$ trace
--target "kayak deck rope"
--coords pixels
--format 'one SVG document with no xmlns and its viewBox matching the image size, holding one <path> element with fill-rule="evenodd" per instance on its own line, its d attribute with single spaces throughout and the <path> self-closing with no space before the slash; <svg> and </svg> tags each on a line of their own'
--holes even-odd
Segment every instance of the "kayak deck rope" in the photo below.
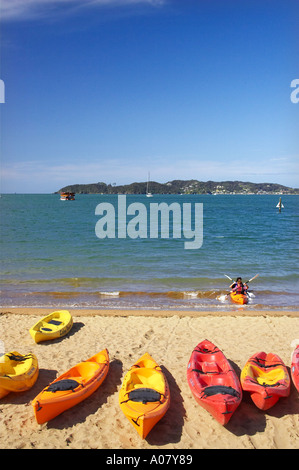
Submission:
<svg viewBox="0 0 299 470">
<path fill-rule="evenodd" d="M 280 366 L 284 366 L 284 364 L 282 363 L 275 363 L 267 365 L 264 363 L 262 363 L 266 361 L 266 359 L 258 358 L 260 357 L 255 357 L 251 362 L 256 365 L 263 368 L 268 369 L 266 368 L 271 368 Z"/>
<path fill-rule="evenodd" d="M 211 354 L 221 352 L 216 346 L 211 350 L 210 350 L 206 348 L 200 348 L 196 349 L 196 347 L 193 351 L 193 352 L 197 352 L 205 354 Z"/>
<path fill-rule="evenodd" d="M 268 384 L 264 382 L 263 383 L 259 383 L 255 380 L 251 378 L 248 377 L 247 380 L 248 381 L 252 383 L 257 384 L 265 388 L 279 387 L 280 386 L 286 387 L 288 386 L 284 383 L 279 381 L 273 384 Z"/>
<path fill-rule="evenodd" d="M 144 416 L 144 414 L 140 415 L 135 419 L 133 418 L 130 419 L 139 427 L 140 425 L 138 422 L 138 420 Z"/>
<path fill-rule="evenodd" d="M 33 355 L 31 354 L 23 355 L 25 356 L 20 355 L 16 355 L 12 353 L 8 355 L 8 358 L 14 361 L 18 362 L 22 362 L 29 359 L 33 357 Z"/>
</svg>

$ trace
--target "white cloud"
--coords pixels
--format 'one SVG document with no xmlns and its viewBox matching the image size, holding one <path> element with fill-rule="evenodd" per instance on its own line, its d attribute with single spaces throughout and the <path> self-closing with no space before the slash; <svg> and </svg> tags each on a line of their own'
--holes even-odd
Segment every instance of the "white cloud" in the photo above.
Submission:
<svg viewBox="0 0 299 470">
<path fill-rule="evenodd" d="M 78 161 L 57 163 L 34 161 L 19 162 L 2 165 L 1 172 L 2 185 L 0 192 L 28 192 L 32 193 L 43 192 L 49 193 L 54 192 L 69 184 L 87 184 L 102 181 L 108 184 L 116 183 L 118 185 L 146 181 L 150 170 L 151 180 L 163 183 L 177 179 L 186 180 L 190 179 L 220 181 L 229 180 L 250 181 L 256 183 L 277 183 L 292 187 L 298 187 L 298 157 L 295 156 L 270 164 L 269 160 L 256 162 L 248 159 L 240 166 L 236 164 L 234 160 L 230 161 L 211 160 L 202 158 L 197 159 L 185 157 L 169 159 L 156 156 L 141 157 L 138 161 L 127 158 L 111 159 L 107 158 L 100 161 Z M 173 160 L 171 164 L 168 160 Z"/>
<path fill-rule="evenodd" d="M 7 164 L 3 164 L 1 170 L 1 183 L 0 192 L 4 193 L 9 192 L 54 192 L 58 190 L 62 187 L 71 184 L 87 184 L 102 181 L 108 184 L 116 183 L 117 184 L 130 183 L 134 181 L 146 181 L 148 169 L 141 164 L 137 165 L 132 163 L 128 165 L 125 160 L 117 159 L 108 159 L 101 162 L 93 162 L 53 163 L 38 161 L 26 161 Z"/>
<path fill-rule="evenodd" d="M 62 7 L 68 12 L 75 8 L 101 7 L 102 6 L 125 6 L 141 4 L 146 4 L 150 6 L 162 6 L 165 2 L 165 0 L 85 0 L 83 3 L 82 0 L 1 0 L 1 20 L 20 20 L 33 19 L 47 16 L 51 12 L 55 12 L 57 8 Z"/>
</svg>

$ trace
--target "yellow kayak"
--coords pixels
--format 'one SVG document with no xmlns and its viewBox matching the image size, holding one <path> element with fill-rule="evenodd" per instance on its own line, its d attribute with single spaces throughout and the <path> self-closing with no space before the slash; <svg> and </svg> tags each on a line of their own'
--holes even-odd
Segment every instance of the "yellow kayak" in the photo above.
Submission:
<svg viewBox="0 0 299 470">
<path fill-rule="evenodd" d="M 145 438 L 158 421 L 164 416 L 170 404 L 170 394 L 167 381 L 160 367 L 148 353 L 145 353 L 129 370 L 124 379 L 119 395 L 119 400 L 120 408 L 142 438 Z"/>
<path fill-rule="evenodd" d="M 30 334 L 36 343 L 49 340 L 55 339 L 61 337 L 65 335 L 69 332 L 73 325 L 73 320 L 71 314 L 66 310 L 62 310 L 58 311 L 55 311 L 39 320 L 33 327 L 29 330 Z"/>
<path fill-rule="evenodd" d="M 234 292 L 231 292 L 230 295 L 232 301 L 239 304 L 247 304 L 248 302 L 248 296 L 245 294 L 238 294 Z"/>
<path fill-rule="evenodd" d="M 23 355 L 15 351 L 13 351 L 0 356 L 0 399 L 11 392 L 22 392 L 30 389 L 36 381 L 39 373 L 38 361 L 35 355 L 31 354 Z"/>
</svg>

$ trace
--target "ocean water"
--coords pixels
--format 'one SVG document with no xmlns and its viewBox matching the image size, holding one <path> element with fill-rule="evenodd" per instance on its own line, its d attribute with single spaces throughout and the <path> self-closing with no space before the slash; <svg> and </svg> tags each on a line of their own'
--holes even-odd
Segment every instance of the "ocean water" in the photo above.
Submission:
<svg viewBox="0 0 299 470">
<path fill-rule="evenodd" d="M 187 239 L 174 237 L 171 230 L 169 238 L 162 238 L 160 231 L 157 238 L 118 238 L 116 229 L 116 237 L 101 239 L 96 236 L 95 227 L 102 216 L 96 214 L 96 206 L 104 202 L 115 208 L 116 215 L 115 224 L 118 225 L 118 196 L 94 195 L 76 195 L 76 201 L 60 201 L 59 195 L 50 194 L 32 195 L 11 194 L 0 197 L 1 222 L 1 306 L 6 307 L 13 306 L 63 308 L 169 309 L 198 310 L 274 309 L 297 310 L 299 305 L 298 242 L 299 196 L 282 195 L 283 207 L 281 214 L 276 207 L 280 196 L 274 195 L 155 195 L 151 198 L 130 195 L 126 196 L 127 207 L 134 203 L 143 203 L 149 217 L 151 204 L 162 203 L 178 203 L 183 212 L 183 204 L 188 204 L 193 210 L 198 203 L 203 204 L 202 245 L 199 249 L 185 249 L 184 244 Z M 245 282 L 258 273 L 258 277 L 250 283 L 251 297 L 248 305 L 240 307 L 231 303 L 230 299 L 220 300 L 221 295 L 227 293 L 230 282 L 224 275 L 234 278 L 241 275 Z M 134 217 L 127 214 L 127 223 Z"/>
</svg>

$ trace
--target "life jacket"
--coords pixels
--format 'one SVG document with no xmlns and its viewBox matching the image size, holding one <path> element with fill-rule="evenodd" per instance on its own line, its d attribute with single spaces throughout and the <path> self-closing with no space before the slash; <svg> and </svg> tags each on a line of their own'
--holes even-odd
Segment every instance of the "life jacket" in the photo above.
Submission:
<svg viewBox="0 0 299 470">
<path fill-rule="evenodd" d="M 246 289 L 245 289 L 243 284 L 240 285 L 236 284 L 236 285 L 233 289 L 233 291 L 237 293 L 238 294 L 244 294 L 246 291 Z"/>
</svg>

